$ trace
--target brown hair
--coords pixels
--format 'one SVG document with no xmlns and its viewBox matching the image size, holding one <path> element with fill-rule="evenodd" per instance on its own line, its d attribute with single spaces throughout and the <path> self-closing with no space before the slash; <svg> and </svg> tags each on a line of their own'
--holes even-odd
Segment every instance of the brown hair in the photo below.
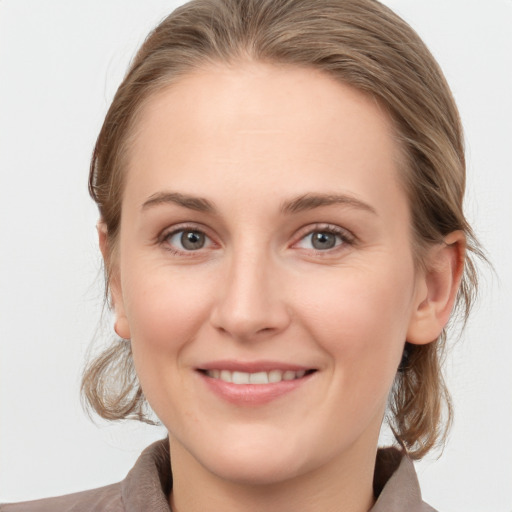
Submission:
<svg viewBox="0 0 512 512">
<path fill-rule="evenodd" d="M 151 32 L 137 54 L 111 105 L 96 143 L 90 169 L 89 191 L 98 205 L 102 221 L 106 226 L 111 254 L 106 263 L 107 294 L 110 266 L 120 224 L 125 158 L 128 153 L 131 130 L 147 98 L 191 71 L 212 62 L 235 62 L 246 59 L 315 68 L 374 97 L 389 113 L 395 124 L 399 144 L 405 156 L 402 175 L 411 206 L 415 253 L 421 265 L 422 248 L 442 241 L 444 236 L 455 230 L 463 230 L 467 238 L 468 255 L 455 309 L 466 319 L 476 291 L 477 275 L 470 254 L 483 256 L 462 211 L 465 182 L 465 164 L 462 128 L 456 106 L 440 68 L 418 35 L 398 16 L 376 0 L 194 0 L 177 9 Z M 412 457 L 419 458 L 445 437 L 451 418 L 450 398 L 441 373 L 446 337 L 444 330 L 438 340 L 422 346 L 406 344 L 406 354 L 391 393 L 388 420 L 399 443 L 407 448 Z M 86 404 L 106 419 L 134 418 L 151 422 L 145 413 L 146 403 L 134 372 L 129 343 L 116 343 L 91 362 L 84 373 L 82 389 Z M 443 423 L 443 403 L 447 414 Z"/>
</svg>

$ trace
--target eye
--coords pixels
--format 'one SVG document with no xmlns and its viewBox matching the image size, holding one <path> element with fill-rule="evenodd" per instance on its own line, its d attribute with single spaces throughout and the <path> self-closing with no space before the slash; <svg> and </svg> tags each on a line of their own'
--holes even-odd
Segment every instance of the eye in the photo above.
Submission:
<svg viewBox="0 0 512 512">
<path fill-rule="evenodd" d="M 340 243 L 339 238 L 340 237 L 335 234 L 327 232 L 315 232 L 308 236 L 312 247 L 318 250 L 325 250 L 333 248 Z"/>
<path fill-rule="evenodd" d="M 317 229 L 310 231 L 300 239 L 296 246 L 303 249 L 318 251 L 327 251 L 338 248 L 339 246 L 352 243 L 351 237 L 343 230 L 334 226 L 330 226 L 326 228 Z"/>
<path fill-rule="evenodd" d="M 178 251 L 197 251 L 211 245 L 211 240 L 201 231 L 193 229 L 180 229 L 182 230 L 175 231 L 165 236 L 165 242 L 171 246 L 174 249 Z"/>
</svg>

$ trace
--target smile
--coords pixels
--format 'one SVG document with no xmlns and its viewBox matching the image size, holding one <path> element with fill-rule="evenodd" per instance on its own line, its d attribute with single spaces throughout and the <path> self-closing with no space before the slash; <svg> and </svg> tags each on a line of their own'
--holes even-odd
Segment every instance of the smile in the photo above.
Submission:
<svg viewBox="0 0 512 512">
<path fill-rule="evenodd" d="M 213 379 L 218 379 L 225 382 L 239 385 L 254 384 L 261 385 L 278 383 L 284 381 L 290 381 L 303 378 L 307 374 L 311 373 L 316 370 L 301 370 L 297 371 L 276 369 L 268 371 L 261 371 L 252 373 L 240 371 L 232 371 L 224 369 L 213 369 L 211 370 L 203 370 L 205 375 Z"/>
<path fill-rule="evenodd" d="M 218 360 L 217 363 L 210 363 L 201 368 L 197 368 L 197 373 L 207 388 L 224 401 L 240 406 L 258 406 L 266 404 L 306 386 L 319 371 L 315 369 L 309 369 L 293 365 L 265 362 L 251 363 L 229 362 L 220 363 Z"/>
</svg>

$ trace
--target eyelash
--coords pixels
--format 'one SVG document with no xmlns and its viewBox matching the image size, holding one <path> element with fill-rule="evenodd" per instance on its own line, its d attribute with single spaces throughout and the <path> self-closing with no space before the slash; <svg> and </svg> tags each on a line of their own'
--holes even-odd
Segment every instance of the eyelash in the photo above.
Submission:
<svg viewBox="0 0 512 512">
<path fill-rule="evenodd" d="M 170 238 L 180 233 L 189 232 L 198 233 L 204 235 L 207 240 L 209 240 L 210 244 L 217 245 L 213 242 L 212 238 L 207 235 L 204 229 L 197 225 L 181 225 L 175 227 L 169 231 L 165 231 L 157 238 L 157 243 L 172 254 L 175 255 L 187 257 L 191 257 L 198 256 L 201 249 L 195 250 L 182 250 L 174 248 L 169 242 Z"/>
<path fill-rule="evenodd" d="M 316 249 L 304 249 L 322 257 L 325 257 L 341 250 L 347 246 L 353 246 L 356 242 L 356 237 L 347 230 L 338 226 L 330 224 L 317 224 L 315 225 L 309 225 L 301 230 L 295 242 L 290 247 L 294 247 L 302 241 L 316 233 L 331 234 L 336 236 L 341 241 L 333 247 L 324 250 Z M 194 232 L 204 235 L 211 245 L 217 245 L 206 233 L 204 229 L 197 225 L 182 225 L 174 227 L 171 231 L 164 231 L 158 238 L 157 243 L 165 249 L 175 255 L 190 257 L 199 256 L 202 248 L 195 250 L 185 250 L 177 249 L 168 242 L 170 238 L 180 233 L 189 232 Z"/>
<path fill-rule="evenodd" d="M 317 224 L 312 226 L 310 225 L 300 232 L 297 238 L 297 241 L 292 244 L 294 246 L 316 233 L 335 235 L 341 243 L 337 243 L 334 247 L 322 250 L 314 248 L 305 250 L 312 251 L 315 255 L 322 257 L 326 257 L 341 250 L 345 249 L 349 246 L 353 246 L 356 242 L 356 238 L 352 233 L 345 229 L 335 225 L 329 224 Z"/>
</svg>

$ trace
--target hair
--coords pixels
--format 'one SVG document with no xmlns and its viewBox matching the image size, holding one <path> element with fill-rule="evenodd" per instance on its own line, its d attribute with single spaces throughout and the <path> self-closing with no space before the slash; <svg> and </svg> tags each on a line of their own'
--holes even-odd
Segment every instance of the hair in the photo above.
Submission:
<svg viewBox="0 0 512 512">
<path fill-rule="evenodd" d="M 414 30 L 391 10 L 375 0 L 194 0 L 175 10 L 151 32 L 136 55 L 110 106 L 95 146 L 90 169 L 89 191 L 97 205 L 108 234 L 108 252 L 105 267 L 107 297 L 120 223 L 126 161 L 129 156 L 130 137 L 147 99 L 187 74 L 213 63 L 234 64 L 249 60 L 278 65 L 292 65 L 316 69 L 374 98 L 386 109 L 395 126 L 397 142 L 404 156 L 400 172 L 411 210 L 414 255 L 421 265 L 424 249 L 439 243 L 451 232 L 462 229 L 467 241 L 464 271 L 453 314 L 460 314 L 466 320 L 476 293 L 477 276 L 472 257 L 484 256 L 464 215 L 462 206 L 465 187 L 465 164 L 463 134 L 459 116 L 452 94 L 436 61 Z M 405 344 L 404 355 L 389 398 L 388 421 L 397 440 L 413 458 L 420 458 L 445 439 L 452 416 L 452 406 L 441 370 L 447 336 L 444 329 L 438 339 L 426 345 Z M 82 391 L 85 405 L 107 420 L 133 418 L 152 423 L 146 412 L 147 405 L 134 371 L 130 343 L 117 342 L 88 364 L 83 376 Z"/>
</svg>

